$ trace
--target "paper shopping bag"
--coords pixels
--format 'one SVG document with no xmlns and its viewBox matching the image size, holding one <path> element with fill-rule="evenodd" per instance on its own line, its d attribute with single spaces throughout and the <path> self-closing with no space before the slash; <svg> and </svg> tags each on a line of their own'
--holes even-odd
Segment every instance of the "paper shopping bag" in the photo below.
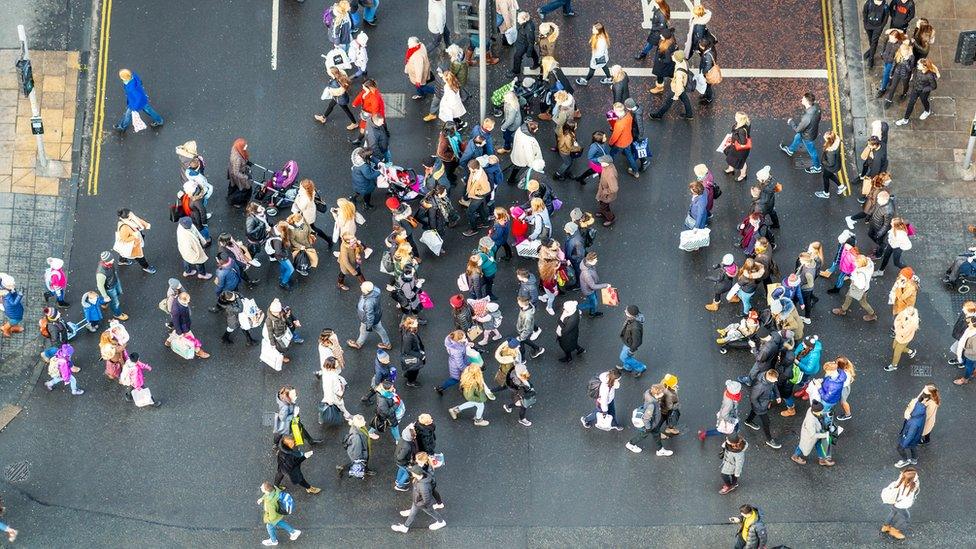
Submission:
<svg viewBox="0 0 976 549">
<path fill-rule="evenodd" d="M 609 306 L 618 306 L 618 293 L 616 288 L 610 287 L 606 287 L 601 290 L 601 296 L 603 304 Z"/>
</svg>

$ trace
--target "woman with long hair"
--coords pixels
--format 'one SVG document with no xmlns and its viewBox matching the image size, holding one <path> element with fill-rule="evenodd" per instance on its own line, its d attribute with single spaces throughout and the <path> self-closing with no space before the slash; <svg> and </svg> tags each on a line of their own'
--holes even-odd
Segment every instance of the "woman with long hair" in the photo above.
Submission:
<svg viewBox="0 0 976 549">
<path fill-rule="evenodd" d="M 902 269 L 906 267 L 902 262 L 902 253 L 912 248 L 908 225 L 902 217 L 893 217 L 891 220 L 891 228 L 887 232 L 886 245 L 881 260 L 880 267 L 871 275 L 874 277 L 880 277 L 884 275 L 884 270 L 889 260 L 893 258 L 893 263 L 898 269 Z"/>
<path fill-rule="evenodd" d="M 299 189 L 292 207 L 292 213 L 300 213 L 303 219 L 315 233 L 326 242 L 330 251 L 333 249 L 333 241 L 327 233 L 315 225 L 317 218 L 317 214 L 320 208 L 324 211 L 326 206 L 317 192 L 316 187 L 313 181 L 306 178 L 300 182 Z"/>
<path fill-rule="evenodd" d="M 340 290 L 345 291 L 350 289 L 345 283 L 345 278 L 347 275 L 355 277 L 361 283 L 366 281 L 361 269 L 363 258 L 364 246 L 351 233 L 344 233 L 341 238 L 338 260 L 339 268 L 336 285 Z"/>
<path fill-rule="evenodd" d="M 453 420 L 457 420 L 460 411 L 470 408 L 475 408 L 474 426 L 486 426 L 490 423 L 482 418 L 486 400 L 494 400 L 494 396 L 486 385 L 480 363 L 471 363 L 462 371 L 459 384 L 465 402 L 448 410 Z"/>
<path fill-rule="evenodd" d="M 747 114 L 741 111 L 735 113 L 733 127 L 730 133 L 731 138 L 728 145 L 723 151 L 726 157 L 727 168 L 725 174 L 734 174 L 737 170 L 739 174 L 735 181 L 741 182 L 745 180 L 747 175 L 747 160 L 752 147 L 751 136 L 751 121 Z"/>
<path fill-rule="evenodd" d="M 895 124 L 900 126 L 908 124 L 910 118 L 917 100 L 921 100 L 924 110 L 919 119 L 924 120 L 931 115 L 931 107 L 929 103 L 929 97 L 931 92 L 938 88 L 938 79 L 941 75 L 938 69 L 930 59 L 923 59 L 918 62 L 917 69 L 914 76 L 911 81 L 911 87 L 905 113 L 902 119 L 898 120 Z M 905 88 L 908 89 L 908 83 Z"/>
<path fill-rule="evenodd" d="M 852 416 L 852 410 L 848 401 L 851 390 L 851 386 L 856 377 L 856 371 L 853 362 L 845 356 L 839 356 L 836 360 L 838 368 L 846 373 L 846 378 L 843 385 L 839 404 L 841 408 L 842 414 L 837 415 L 835 419 L 838 421 L 844 421 L 849 420 Z"/>
<path fill-rule="evenodd" d="M 464 276 L 468 286 L 469 298 L 477 300 L 486 297 L 486 290 L 484 282 L 484 278 L 481 266 L 481 259 L 479 254 L 470 255 L 465 269 Z"/>
<path fill-rule="evenodd" d="M 228 180 L 228 201 L 234 206 L 239 208 L 251 198 L 252 184 L 250 177 L 250 161 L 247 141 L 243 138 L 238 138 L 234 141 L 230 153 L 228 170 L 227 174 Z"/>
<path fill-rule="evenodd" d="M 900 99 L 908 96 L 910 82 L 915 66 L 916 60 L 914 57 L 911 45 L 909 40 L 905 39 L 895 52 L 893 60 L 894 64 L 890 84 L 887 86 L 884 100 L 888 105 L 892 104 L 896 88 L 901 84 L 904 85 Z"/>
<path fill-rule="evenodd" d="M 888 485 L 882 492 L 882 501 L 892 506 L 881 527 L 881 533 L 886 534 L 897 540 L 902 540 L 906 538 L 904 532 L 907 528 L 910 515 L 909 510 L 912 506 L 919 491 L 919 480 L 917 470 L 913 467 L 908 467 L 900 473 L 899 478 Z"/>
<path fill-rule="evenodd" d="M 464 125 L 461 119 L 466 113 L 466 109 L 461 98 L 460 93 L 461 86 L 454 74 L 450 72 L 445 72 L 441 74 L 444 83 L 444 91 L 438 109 L 438 118 L 445 123 L 449 122 L 453 123 L 460 129 Z"/>
<path fill-rule="evenodd" d="M 738 289 L 736 293 L 742 304 L 742 312 L 743 316 L 747 316 L 752 307 L 751 301 L 756 292 L 765 273 L 763 266 L 755 261 L 753 258 L 747 258 L 743 263 L 738 273 L 737 280 Z"/>
<path fill-rule="evenodd" d="M 504 250 L 505 254 L 502 259 L 506 261 L 510 261 L 513 255 L 511 246 L 509 243 L 511 224 L 511 218 L 507 210 L 501 207 L 496 207 L 493 213 L 494 220 L 494 224 L 491 229 L 489 235 L 494 245 L 494 250 L 493 255 L 497 260 L 498 250 Z"/>
<path fill-rule="evenodd" d="M 914 55 L 916 59 L 928 59 L 930 47 L 935 42 L 935 32 L 934 28 L 926 18 L 919 18 L 916 22 L 915 28 L 911 40 Z"/>
<path fill-rule="evenodd" d="M 601 81 L 602 84 L 611 84 L 612 80 L 608 69 L 610 38 L 603 24 L 598 22 L 593 25 L 591 30 L 592 32 L 589 42 L 591 53 L 588 72 L 585 77 L 581 77 L 577 78 L 576 83 L 584 86 L 588 84 L 588 80 L 593 77 L 596 69 L 601 69 L 605 76 Z"/>
<path fill-rule="evenodd" d="M 925 420 L 919 445 L 927 445 L 930 441 L 930 435 L 935 425 L 937 412 L 941 402 L 940 394 L 936 386 L 932 384 L 924 386 L 919 396 L 912 400 L 906 408 L 906 412 L 914 408 L 914 404 L 920 402 L 925 406 Z"/>
<path fill-rule="evenodd" d="M 662 32 L 668 28 L 670 17 L 670 7 L 665 0 L 655 0 L 652 2 L 648 2 L 652 11 L 650 18 L 650 29 L 645 44 L 640 52 L 634 56 L 634 60 L 642 60 L 658 45 Z"/>
<path fill-rule="evenodd" d="M 840 195 L 844 193 L 847 187 L 841 183 L 837 176 L 838 171 L 841 169 L 840 149 L 841 141 L 833 131 L 826 131 L 823 137 L 822 160 L 822 165 L 823 169 L 822 174 L 823 190 L 813 193 L 816 197 L 824 199 L 829 198 L 830 184 L 832 181 L 837 187 L 837 194 Z"/>
<path fill-rule="evenodd" d="M 348 91 L 351 85 L 351 81 L 341 68 L 334 66 L 328 70 L 331 79 L 324 91 L 323 90 L 322 99 L 328 101 L 325 110 L 322 114 L 315 114 L 314 119 L 324 125 L 327 121 L 328 117 L 337 104 L 350 120 L 350 124 L 345 128 L 348 130 L 354 130 L 358 128 L 358 122 L 354 116 L 350 108 L 351 99 Z"/>
<path fill-rule="evenodd" d="M 344 353 L 338 337 L 331 328 L 325 328 L 320 333 L 318 341 L 318 353 L 320 366 L 330 357 L 336 359 L 336 367 L 339 372 L 345 368 Z"/>
<path fill-rule="evenodd" d="M 539 280 L 544 291 L 539 297 L 540 301 L 546 303 L 546 310 L 549 315 L 555 315 L 554 307 L 555 299 L 558 294 L 558 285 L 556 279 L 556 274 L 560 266 L 564 260 L 564 253 L 558 242 L 552 239 L 549 239 L 542 242 L 538 251 L 538 258 L 537 263 L 539 275 Z"/>
</svg>

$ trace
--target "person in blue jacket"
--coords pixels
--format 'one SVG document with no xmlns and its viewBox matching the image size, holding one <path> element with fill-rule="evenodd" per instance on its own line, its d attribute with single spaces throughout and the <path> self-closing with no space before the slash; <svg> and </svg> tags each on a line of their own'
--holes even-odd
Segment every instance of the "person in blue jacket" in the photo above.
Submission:
<svg viewBox="0 0 976 549">
<path fill-rule="evenodd" d="M 794 351 L 795 366 L 799 371 L 799 379 L 795 378 L 798 373 L 794 370 L 793 384 L 794 392 L 805 387 L 810 380 L 820 372 L 821 366 L 822 345 L 817 334 L 805 337 Z M 781 416 L 788 417 L 795 415 L 795 396 L 791 393 L 784 398 L 787 409 L 780 412 Z"/>
<path fill-rule="evenodd" d="M 368 149 L 360 148 L 356 148 L 351 155 L 352 167 L 352 185 L 355 196 L 350 198 L 354 203 L 356 198 L 362 198 L 363 203 L 366 210 L 370 210 L 374 207 L 371 203 L 371 196 L 377 187 L 377 180 L 380 174 L 371 164 L 369 160 L 371 154 Z"/>
<path fill-rule="evenodd" d="M 688 213 L 685 222 L 686 229 L 704 229 L 707 225 L 708 220 L 707 197 L 702 183 L 698 181 L 694 181 L 688 184 L 691 195 L 691 201 Z"/>
<path fill-rule="evenodd" d="M 588 148 L 587 152 L 588 168 L 578 176 L 573 178 L 582 185 L 586 184 L 589 177 L 595 174 L 599 174 L 602 170 L 599 159 L 604 156 L 610 156 L 610 146 L 606 143 L 607 139 L 605 132 L 601 131 L 594 131 L 591 137 L 591 143 Z"/>
<path fill-rule="evenodd" d="M 823 365 L 823 369 L 825 376 L 822 381 L 819 391 L 819 397 L 824 406 L 824 412 L 829 413 L 832 408 L 840 402 L 843 388 L 848 376 L 845 371 L 839 368 L 836 361 L 829 361 Z"/>
<path fill-rule="evenodd" d="M 24 316 L 23 294 L 17 291 L 15 287 L 15 282 L 13 278 L 5 274 L 0 276 L 2 280 L 2 288 L 0 291 L 3 297 L 3 305 L 5 320 L 2 326 L 2 333 L 4 337 L 10 337 L 12 333 L 18 333 L 23 332 L 23 326 L 21 326 Z"/>
<path fill-rule="evenodd" d="M 918 401 L 915 405 L 906 415 L 900 434 L 897 450 L 901 458 L 895 465 L 897 468 L 901 468 L 918 463 L 917 456 L 917 447 L 921 440 L 926 414 L 926 408 L 923 402 Z"/>
<path fill-rule="evenodd" d="M 156 127 L 161 126 L 164 122 L 163 118 L 153 108 L 149 102 L 149 98 L 144 88 L 140 77 L 134 72 L 128 69 L 121 69 L 118 74 L 123 84 L 125 93 L 127 106 L 125 111 L 120 120 L 114 127 L 118 131 L 124 133 L 132 122 L 132 113 L 136 111 L 141 111 L 147 115 L 151 120 L 151 126 Z"/>
</svg>

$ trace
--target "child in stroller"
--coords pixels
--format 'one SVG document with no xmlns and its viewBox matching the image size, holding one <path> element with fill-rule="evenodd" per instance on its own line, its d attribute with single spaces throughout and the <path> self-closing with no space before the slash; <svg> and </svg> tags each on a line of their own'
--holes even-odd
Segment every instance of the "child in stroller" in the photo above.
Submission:
<svg viewBox="0 0 976 549">
<path fill-rule="evenodd" d="M 519 99 L 520 104 L 523 112 L 523 117 L 527 117 L 531 116 L 532 108 L 532 101 L 538 98 L 545 90 L 545 85 L 537 78 L 529 76 L 523 78 L 521 82 L 516 77 L 491 93 L 491 100 L 493 107 L 492 115 L 496 118 L 502 117 L 504 112 L 503 109 L 504 97 L 507 92 L 513 91 Z"/>
<path fill-rule="evenodd" d="M 259 202 L 267 201 L 266 211 L 267 215 L 273 217 L 277 215 L 278 211 L 290 209 L 297 195 L 298 187 L 295 183 L 298 179 L 299 169 L 296 160 L 289 160 L 281 169 L 274 172 L 271 177 L 267 177 L 271 170 L 254 163 L 253 167 L 263 171 L 262 177 L 257 181 L 252 174 L 252 181 L 258 185 L 253 198 Z M 253 175 L 257 170 L 252 170 Z"/>
<path fill-rule="evenodd" d="M 377 167 L 380 174 L 377 180 L 377 187 L 385 189 L 390 196 L 394 196 L 401 202 L 407 202 L 418 198 L 427 192 L 425 186 L 426 178 L 416 173 L 416 171 L 391 164 L 379 163 Z"/>
<path fill-rule="evenodd" d="M 720 328 L 716 330 L 720 337 L 716 339 L 721 354 L 726 354 L 729 348 L 742 349 L 755 349 L 758 341 L 759 318 L 757 311 L 751 310 L 748 316 L 735 323 L 731 323 L 724 328 Z"/>
<path fill-rule="evenodd" d="M 976 281 L 976 250 L 976 246 L 971 246 L 964 252 L 960 253 L 946 271 L 942 281 L 950 287 L 962 294 L 968 293 L 970 289 L 970 284 Z M 976 236 L 976 225 L 969 225 L 968 231 Z"/>
</svg>

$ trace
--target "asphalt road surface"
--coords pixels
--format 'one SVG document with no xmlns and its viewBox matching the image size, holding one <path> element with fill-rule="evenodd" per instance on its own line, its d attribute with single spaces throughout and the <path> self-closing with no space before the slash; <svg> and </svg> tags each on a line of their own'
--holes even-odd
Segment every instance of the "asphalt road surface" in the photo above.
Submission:
<svg viewBox="0 0 976 549">
<path fill-rule="evenodd" d="M 825 359 L 846 353 L 859 368 L 851 399 L 855 414 L 835 449 L 836 468 L 799 467 L 787 458 L 797 441 L 803 410 L 788 422 L 773 412 L 773 432 L 785 447 L 772 451 L 749 429 L 745 472 L 736 493 L 720 497 L 718 442 L 698 443 L 694 430 L 713 425 L 724 379 L 745 373 L 752 364 L 747 353 L 718 354 L 713 329 L 732 321 L 738 310 L 726 304 L 714 315 L 701 308 L 709 299 L 706 269 L 734 249 L 735 227 L 749 206 L 747 186 L 725 178 L 723 157 L 715 152 L 737 108 L 748 109 L 754 121 L 750 176 L 765 163 L 785 186 L 777 202 L 782 224 L 775 259 L 786 266 L 814 239 L 831 252 L 845 216 L 858 208 L 853 199 L 816 200 L 821 178 L 804 174 L 775 147 L 790 136 L 784 118 L 798 115 L 798 96 L 787 90 L 824 89 L 824 82 L 740 79 L 718 89 L 718 104 L 687 123 L 673 114 L 661 122 L 647 121 L 654 157 L 651 169 L 636 181 L 621 170 L 617 225 L 597 236 L 601 278 L 619 288 L 623 304 L 636 303 L 646 316 L 644 343 L 637 356 L 650 366 L 643 379 L 624 378 L 616 400 L 621 420 L 638 404 L 643 390 L 669 372 L 679 376 L 683 435 L 665 442 L 675 456 L 634 455 L 623 448 L 631 434 L 582 430 L 577 418 L 592 407 L 585 395 L 585 380 L 617 363 L 622 307 L 582 321 L 581 343 L 589 352 L 569 366 L 557 362 L 554 319 L 538 309 L 547 353 L 528 365 L 540 395 L 528 429 L 500 409 L 505 396 L 487 406 L 485 429 L 449 419 L 447 408 L 462 401 L 453 390 L 441 398 L 430 388 L 447 374 L 442 341 L 452 325 L 447 300 L 473 239 L 450 235 L 447 258 L 424 256 L 420 271 L 436 304 L 422 333 L 429 353 L 420 389 L 402 388 L 409 419 L 424 410 L 433 414 L 447 465 L 437 473 L 448 527 L 438 532 L 412 531 L 404 538 L 388 530 L 409 497 L 393 490 L 393 443 L 387 435 L 373 444 L 377 476 L 364 483 L 335 477 L 333 465 L 344 461 L 340 429 L 327 429 L 304 474 L 324 491 L 318 497 L 296 492 L 298 512 L 288 521 L 307 532 L 294 546 L 359 546 L 386 543 L 456 546 L 725 546 L 733 531 L 723 524 L 742 502 L 762 507 L 773 545 L 834 546 L 877 544 L 876 526 L 886 514 L 879 491 L 897 476 L 895 446 L 904 406 L 929 381 L 943 388 L 943 404 L 931 445 L 920 452 L 923 492 L 912 511 L 913 528 L 933 542 L 948 532 L 965 536 L 975 483 L 965 391 L 950 385 L 957 370 L 944 365 L 949 332 L 925 295 L 937 285 L 923 281 L 918 357 L 893 374 L 881 371 L 890 356 L 888 290 L 895 275 L 875 281 L 869 296 L 881 319 L 872 324 L 828 314 L 841 298 L 823 293 L 809 332 L 822 336 Z M 221 345 L 222 319 L 205 311 L 215 298 L 212 283 L 193 280 L 194 329 L 214 358 L 184 362 L 162 346 L 164 317 L 155 306 L 181 268 L 166 208 L 179 186 L 174 146 L 196 138 L 216 188 L 210 232 L 243 235 L 243 219 L 222 202 L 227 155 L 234 138 L 247 137 L 253 161 L 276 166 L 294 158 L 330 203 L 349 192 L 349 150 L 341 118 L 323 128 L 312 120 L 324 82 L 320 54 L 328 49 L 321 23 L 322 0 L 281 4 L 277 71 L 270 67 L 271 2 L 116 2 L 113 12 L 105 128 L 120 116 L 125 99 L 115 73 L 124 66 L 137 71 L 166 123 L 162 128 L 105 140 L 97 195 L 79 198 L 70 284 L 72 302 L 93 285 L 98 252 L 111 247 L 116 209 L 128 206 L 151 222 L 146 254 L 160 271 L 152 276 L 130 266 L 122 274 L 131 350 L 155 367 L 146 379 L 163 408 L 136 410 L 102 374 L 94 335 L 76 339 L 82 397 L 36 389 L 22 416 L 8 427 L 0 451 L 0 465 L 30 461 L 30 477 L 5 489 L 10 522 L 20 529 L 25 547 L 256 545 L 263 537 L 257 487 L 275 472 L 269 427 L 263 423 L 280 385 L 296 385 L 309 427 L 318 434 L 312 413 L 321 393 L 315 379 L 315 334 L 329 326 L 344 340 L 356 332 L 355 293 L 335 289 L 336 264 L 323 248 L 323 264 L 288 295 L 277 288 L 275 267 L 257 271 L 265 282 L 252 294 L 263 308 L 275 296 L 294 308 L 309 342 L 292 350 L 292 362 L 279 374 L 259 363 L 257 348 Z M 394 161 L 417 168 L 433 150 L 434 125 L 421 122 L 425 107 L 411 102 L 401 63 L 407 35 L 426 36 L 426 10 L 386 1 L 370 34 L 370 72 L 384 92 L 407 93 L 406 117 L 390 119 Z M 716 204 L 710 248 L 691 255 L 676 249 L 694 163 L 708 162 L 725 192 Z M 372 347 L 347 352 L 348 407 L 356 412 L 372 371 Z M 564 66 L 583 66 L 582 43 L 597 9 L 584 2 L 563 36 Z M 578 95 L 584 113 L 579 136 L 603 127 L 610 91 L 594 81 Z M 553 221 L 560 228 L 574 206 L 595 210 L 595 185 L 552 183 L 566 205 Z M 494 292 L 501 297 L 505 333 L 514 330 L 514 268 L 535 262 L 501 263 Z M 373 211 L 359 236 L 376 247 L 387 233 L 387 212 Z M 633 79 L 633 94 L 649 111 L 648 79 Z M 396 316 L 391 302 L 384 298 L 384 324 L 391 330 Z M 552 144 L 551 125 L 544 123 L 539 134 L 544 151 Z M 932 366 L 932 378 L 911 376 L 912 364 Z M 741 29 L 724 34 L 728 46 L 752 35 Z M 368 278 L 383 284 L 376 258 L 366 267 Z M 636 20 L 620 20 L 634 37 L 644 36 Z M 504 187 L 498 204 L 522 198 Z M 792 68 L 784 58 L 760 68 Z M 728 23 L 718 14 L 713 25 L 720 33 Z M 620 47 L 619 59 L 629 59 L 635 53 Z M 823 68 L 808 59 L 796 68 Z"/>
</svg>

